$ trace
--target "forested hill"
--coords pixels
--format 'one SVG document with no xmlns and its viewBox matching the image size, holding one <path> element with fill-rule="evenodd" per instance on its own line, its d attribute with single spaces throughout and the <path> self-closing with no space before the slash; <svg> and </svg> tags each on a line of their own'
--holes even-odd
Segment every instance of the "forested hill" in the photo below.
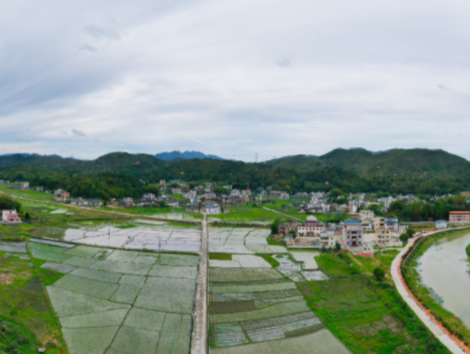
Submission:
<svg viewBox="0 0 470 354">
<path fill-rule="evenodd" d="M 465 159 L 440 151 L 418 149 L 408 150 L 395 150 L 379 153 L 374 153 L 359 149 L 351 150 L 337 149 L 321 157 L 303 156 L 295 156 L 262 163 L 246 163 L 238 161 L 199 159 L 164 161 L 147 154 L 131 154 L 120 152 L 107 154 L 93 161 L 82 161 L 52 157 L 14 155 L 0 158 L 0 179 L 19 180 L 29 180 L 32 185 L 42 185 L 50 189 L 61 187 L 70 191 L 75 195 L 104 198 L 110 197 L 139 196 L 146 185 L 158 183 L 160 179 L 181 179 L 188 182 L 198 182 L 209 181 L 233 184 L 235 188 L 252 188 L 272 186 L 276 189 L 286 190 L 292 193 L 300 191 L 328 191 L 336 187 L 346 192 L 366 192 L 435 194 L 452 193 L 470 189 L 470 163 Z"/>
<path fill-rule="evenodd" d="M 426 175 L 452 178 L 455 177 L 463 177 L 470 174 L 470 162 L 463 158 L 441 150 L 417 149 L 395 149 L 382 152 L 371 152 L 364 149 L 336 149 L 322 156 L 311 156 L 303 155 L 291 156 L 266 162 L 268 164 L 277 167 L 291 169 L 301 173 L 318 170 L 327 166 L 334 166 L 345 170 L 352 171 L 362 176 L 388 176 L 392 175 L 413 176 Z"/>
</svg>

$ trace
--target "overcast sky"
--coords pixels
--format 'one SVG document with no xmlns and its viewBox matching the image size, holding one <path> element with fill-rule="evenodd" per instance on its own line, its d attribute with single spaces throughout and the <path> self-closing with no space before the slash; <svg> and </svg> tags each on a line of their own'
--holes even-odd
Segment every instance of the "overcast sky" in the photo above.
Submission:
<svg viewBox="0 0 470 354">
<path fill-rule="evenodd" d="M 338 147 L 363 147 L 372 151 L 416 147 L 440 148 L 470 159 L 470 2 L 461 0 L 370 1 L 304 0 L 194 0 L 74 1 L 0 0 L 0 153 L 33 152 L 91 159 L 112 151 L 155 153 L 176 150 L 194 150 L 247 161 L 260 160 L 295 154 L 322 154 Z"/>
</svg>

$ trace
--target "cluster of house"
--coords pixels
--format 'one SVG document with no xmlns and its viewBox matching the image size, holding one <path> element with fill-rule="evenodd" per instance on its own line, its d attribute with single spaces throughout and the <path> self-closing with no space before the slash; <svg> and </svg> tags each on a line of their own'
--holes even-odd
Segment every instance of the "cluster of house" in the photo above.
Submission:
<svg viewBox="0 0 470 354">
<path fill-rule="evenodd" d="M 358 219 L 350 219 L 340 223 L 327 225 L 319 221 L 314 216 L 309 216 L 304 223 L 290 222 L 279 225 L 279 234 L 283 236 L 287 247 L 294 248 L 315 248 L 320 247 L 333 248 L 338 243 L 344 248 L 350 249 L 361 248 L 365 246 L 376 246 L 386 247 L 400 245 L 399 235 L 405 232 L 408 226 L 399 224 L 397 217 L 393 216 L 387 217 L 375 216 L 373 211 L 369 210 L 362 210 L 358 215 Z"/>
<path fill-rule="evenodd" d="M 388 211 L 392 203 L 397 200 L 410 201 L 420 200 L 413 195 L 400 195 L 396 197 L 391 196 L 379 198 L 367 198 L 366 193 L 352 193 L 346 197 L 348 203 L 338 203 L 339 200 L 345 201 L 345 196 L 341 196 L 336 199 L 331 198 L 326 192 L 313 192 L 311 193 L 296 193 L 293 198 L 310 198 L 311 201 L 299 203 L 300 212 L 308 212 L 316 214 L 334 212 L 345 212 L 349 214 L 357 213 L 358 210 L 366 208 L 372 204 L 382 205 L 383 211 Z"/>
</svg>

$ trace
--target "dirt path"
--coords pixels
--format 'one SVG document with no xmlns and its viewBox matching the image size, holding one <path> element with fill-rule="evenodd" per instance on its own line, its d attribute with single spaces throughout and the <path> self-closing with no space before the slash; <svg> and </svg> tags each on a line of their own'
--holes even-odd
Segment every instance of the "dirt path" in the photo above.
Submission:
<svg viewBox="0 0 470 354">
<path fill-rule="evenodd" d="M 201 247 L 200 261 L 198 279 L 194 317 L 193 330 L 191 344 L 191 354 L 206 354 L 208 345 L 207 338 L 208 340 L 208 320 L 207 316 L 208 306 L 208 300 L 207 296 L 208 292 L 208 232 L 206 215 L 204 215 L 204 219 L 202 222 Z"/>
<path fill-rule="evenodd" d="M 465 347 L 462 343 L 445 329 L 416 299 L 408 288 L 401 274 L 401 270 L 400 266 L 402 261 L 402 257 L 406 252 L 420 237 L 411 239 L 401 252 L 397 256 L 393 262 L 391 270 L 393 280 L 400 294 L 405 301 L 415 313 L 436 337 L 454 354 L 470 353 L 470 350 L 464 349 Z M 421 237 L 425 237 L 436 233 L 438 232 L 433 232 Z M 440 232 L 445 231 L 450 231 L 448 230 L 440 230 Z"/>
</svg>

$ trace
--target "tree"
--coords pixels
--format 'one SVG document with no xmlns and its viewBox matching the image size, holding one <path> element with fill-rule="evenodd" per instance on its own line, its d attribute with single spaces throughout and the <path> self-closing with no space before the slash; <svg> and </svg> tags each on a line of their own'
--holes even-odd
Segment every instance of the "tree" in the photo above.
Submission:
<svg viewBox="0 0 470 354">
<path fill-rule="evenodd" d="M 271 234 L 275 235 L 279 233 L 279 225 L 275 222 L 273 222 L 271 226 Z"/>
<path fill-rule="evenodd" d="M 374 269 L 373 273 L 377 281 L 382 281 L 385 277 L 385 272 L 381 267 L 380 269 L 379 267 Z"/>
<path fill-rule="evenodd" d="M 166 202 L 162 200 L 161 202 L 160 200 L 159 206 L 163 208 L 167 206 Z"/>
<path fill-rule="evenodd" d="M 336 242 L 335 247 L 335 248 L 338 253 L 341 249 L 341 244 L 338 242 Z"/>
<path fill-rule="evenodd" d="M 399 238 L 400 240 L 403 244 L 404 247 L 409 238 L 409 235 L 406 233 L 404 233 L 400 235 Z"/>
<path fill-rule="evenodd" d="M 26 212 L 25 216 L 25 220 L 28 221 L 30 221 L 31 217 L 29 213 L 30 212 Z"/>
<path fill-rule="evenodd" d="M 334 188 L 330 191 L 329 196 L 330 197 L 334 199 L 335 199 L 340 196 L 343 195 L 343 191 L 342 191 L 338 188 Z"/>
<path fill-rule="evenodd" d="M 294 230 L 293 229 L 290 233 L 292 234 L 294 239 L 297 237 L 296 231 Z"/>
<path fill-rule="evenodd" d="M 409 237 L 410 238 L 414 237 L 414 235 L 416 232 L 414 229 L 410 228 L 408 228 L 406 232 L 406 233 Z"/>
<path fill-rule="evenodd" d="M 20 202 L 13 199 L 9 196 L 5 195 L 0 195 L 0 210 L 15 210 L 18 212 L 20 212 L 22 205 Z"/>
</svg>

